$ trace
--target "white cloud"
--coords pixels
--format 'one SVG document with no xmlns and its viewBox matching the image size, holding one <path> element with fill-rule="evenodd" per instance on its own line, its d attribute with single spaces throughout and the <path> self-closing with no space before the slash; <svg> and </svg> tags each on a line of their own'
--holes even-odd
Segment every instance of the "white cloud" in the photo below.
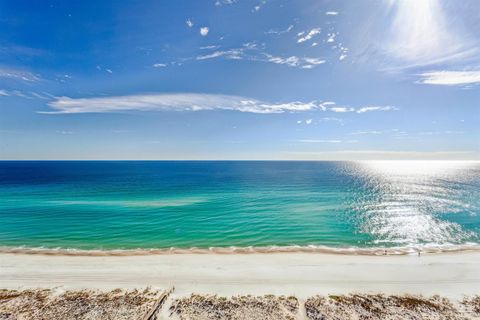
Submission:
<svg viewBox="0 0 480 320">
<path fill-rule="evenodd" d="M 259 1 L 261 2 L 253 8 L 252 12 L 256 12 L 260 11 L 260 10 L 267 2 L 267 0 L 261 0 L 263 1 Z"/>
<path fill-rule="evenodd" d="M 153 67 L 158 68 L 162 68 L 167 66 L 166 64 L 162 63 L 155 63 L 153 66 Z"/>
<path fill-rule="evenodd" d="M 35 99 L 33 98 L 44 99 L 49 99 L 49 97 L 33 92 L 26 92 L 18 90 L 6 90 L 2 89 L 1 91 L 0 89 L 0 97 L 17 97 L 29 99 Z"/>
<path fill-rule="evenodd" d="M 227 54 L 227 51 L 216 51 L 214 52 L 209 54 L 197 56 L 196 59 L 197 60 L 204 60 L 211 59 L 223 56 Z"/>
<path fill-rule="evenodd" d="M 359 113 L 363 113 L 375 111 L 394 111 L 398 110 L 398 108 L 391 106 L 370 106 L 368 107 L 363 107 L 357 110 L 356 112 Z"/>
<path fill-rule="evenodd" d="M 262 51 L 263 46 L 253 42 L 244 43 L 242 47 L 225 50 L 217 50 L 210 53 L 197 56 L 194 60 L 205 60 L 219 58 L 223 58 L 233 60 L 242 60 L 273 63 L 306 69 L 310 69 L 327 62 L 323 58 L 290 56 L 288 57 L 276 56 Z"/>
<path fill-rule="evenodd" d="M 445 85 L 450 86 L 459 85 L 463 85 L 480 84 L 480 71 L 434 71 L 420 74 L 421 78 L 420 83 L 434 85 Z"/>
<path fill-rule="evenodd" d="M 332 107 L 330 108 L 329 109 L 329 110 L 337 113 L 341 113 L 352 112 L 356 109 L 352 108 L 342 107 Z"/>
<path fill-rule="evenodd" d="M 324 13 L 327 15 L 335 16 L 339 14 L 339 12 L 333 11 L 328 11 Z"/>
<path fill-rule="evenodd" d="M 206 46 L 201 46 L 200 49 L 203 50 L 212 50 L 217 49 L 221 46 L 215 45 L 210 45 Z"/>
<path fill-rule="evenodd" d="M 335 105 L 336 103 L 332 101 L 326 101 L 321 104 L 324 106 L 326 106 Z"/>
<path fill-rule="evenodd" d="M 304 61 L 309 64 L 314 65 L 324 64 L 326 61 L 327 60 L 316 58 L 303 58 Z"/>
<path fill-rule="evenodd" d="M 5 67 L 0 66 L 0 78 L 7 78 L 15 80 L 19 80 L 23 81 L 32 82 L 39 81 L 40 77 L 28 71 Z"/>
<path fill-rule="evenodd" d="M 328 36 L 327 42 L 329 43 L 333 43 L 334 42 L 336 37 L 336 33 L 329 33 Z"/>
<path fill-rule="evenodd" d="M 35 98 L 47 100 L 49 100 L 53 97 L 47 93 L 40 94 L 35 92 L 30 92 L 31 96 L 33 96 Z"/>
<path fill-rule="evenodd" d="M 191 19 L 187 19 L 186 22 L 187 26 L 191 28 L 192 26 L 193 28 L 194 24 L 192 20 Z"/>
<path fill-rule="evenodd" d="M 237 2 L 237 0 L 217 0 L 215 3 L 216 6 L 229 5 L 231 5 Z"/>
<path fill-rule="evenodd" d="M 304 122 L 309 125 L 310 124 L 312 123 L 313 119 L 308 119 Z"/>
<path fill-rule="evenodd" d="M 209 28 L 207 27 L 201 27 L 200 30 L 200 34 L 203 36 L 207 36 L 209 32 Z"/>
<path fill-rule="evenodd" d="M 351 135 L 379 135 L 383 133 L 381 131 L 371 130 L 369 131 L 356 131 L 351 133 Z"/>
<path fill-rule="evenodd" d="M 304 32 L 301 32 L 297 34 L 299 36 L 299 40 L 298 38 L 297 42 L 300 43 L 307 41 L 311 39 L 315 36 L 321 33 L 321 29 L 319 28 L 313 28 L 315 29 L 311 29 L 308 33 Z M 306 34 L 305 35 L 305 36 L 302 35 Z"/>
<path fill-rule="evenodd" d="M 339 107 L 329 107 L 328 110 L 333 112 L 340 113 L 354 112 L 359 113 L 363 113 L 377 111 L 394 111 L 398 110 L 398 108 L 391 106 L 370 106 L 364 107 L 357 109 L 350 107 L 343 107 L 337 106 Z"/>
<path fill-rule="evenodd" d="M 269 55 L 268 61 L 277 64 L 285 64 L 291 66 L 298 66 L 300 63 L 300 58 L 296 56 L 285 57 L 273 56 Z"/>
<path fill-rule="evenodd" d="M 318 65 L 323 64 L 327 61 L 326 60 L 317 58 L 303 57 L 293 56 L 287 57 L 275 56 L 265 53 L 263 54 L 267 57 L 267 61 L 273 63 L 278 64 L 287 65 L 291 67 L 299 67 L 305 69 L 309 69 L 313 68 Z"/>
<path fill-rule="evenodd" d="M 273 113 L 294 112 L 322 110 L 322 106 L 315 102 L 304 102 L 296 101 L 284 103 L 270 103 L 248 98 L 236 96 L 209 94 L 181 93 L 175 94 L 145 94 L 107 97 L 81 98 L 59 97 L 47 104 L 54 110 L 41 113 L 61 113 L 65 114 L 84 113 L 105 113 L 135 111 L 191 111 L 214 110 L 227 110 L 244 112 L 270 114 Z"/>
<path fill-rule="evenodd" d="M 43 92 L 39 93 L 31 91 L 9 90 L 0 90 L 0 97 L 16 97 L 28 99 L 35 99 L 50 100 L 55 97 L 48 93 L 47 92 Z"/>
<path fill-rule="evenodd" d="M 265 45 L 263 44 L 260 45 L 258 44 L 254 41 L 250 42 L 247 42 L 243 44 L 243 47 L 247 49 L 253 49 L 251 50 L 257 49 L 264 48 Z"/>
<path fill-rule="evenodd" d="M 103 70 L 108 73 L 112 74 L 113 72 L 112 70 L 107 68 L 103 68 L 102 66 L 98 65 L 96 67 L 97 70 L 101 71 Z"/>
<path fill-rule="evenodd" d="M 271 29 L 265 32 L 265 34 L 273 34 L 278 35 L 290 32 L 294 27 L 294 25 L 290 25 L 289 27 L 283 30 L 281 30 Z"/>
<path fill-rule="evenodd" d="M 239 60 L 244 59 L 243 53 L 244 55 L 244 53 L 243 49 L 229 49 L 231 50 L 220 51 L 216 51 L 212 53 L 204 55 L 198 56 L 197 55 L 196 60 L 205 60 L 212 59 L 220 57 L 225 57 L 228 59 Z"/>
</svg>

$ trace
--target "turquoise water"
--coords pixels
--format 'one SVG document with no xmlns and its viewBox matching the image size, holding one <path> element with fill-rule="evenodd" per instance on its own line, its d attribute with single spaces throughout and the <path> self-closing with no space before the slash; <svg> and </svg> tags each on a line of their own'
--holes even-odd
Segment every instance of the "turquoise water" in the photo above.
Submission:
<svg viewBox="0 0 480 320">
<path fill-rule="evenodd" d="M 366 248 L 381 247 L 412 247 L 466 245 L 480 243 L 480 162 L 406 161 L 364 162 L 340 162 L 154 161 L 2 161 L 0 165 L 0 247 L 11 247 L 97 249 L 178 248 L 300 246 L 323 246 L 335 248 L 356 247 Z"/>
</svg>

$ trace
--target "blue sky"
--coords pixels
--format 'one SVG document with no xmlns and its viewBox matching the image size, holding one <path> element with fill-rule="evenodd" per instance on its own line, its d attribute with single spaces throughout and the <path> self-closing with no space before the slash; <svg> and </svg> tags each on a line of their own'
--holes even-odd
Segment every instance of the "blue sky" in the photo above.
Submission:
<svg viewBox="0 0 480 320">
<path fill-rule="evenodd" d="M 0 159 L 480 159 L 480 3 L 475 0 L 358 0 L 319 0 L 89 1 L 44 1 L 6 0 L 0 2 Z"/>
</svg>

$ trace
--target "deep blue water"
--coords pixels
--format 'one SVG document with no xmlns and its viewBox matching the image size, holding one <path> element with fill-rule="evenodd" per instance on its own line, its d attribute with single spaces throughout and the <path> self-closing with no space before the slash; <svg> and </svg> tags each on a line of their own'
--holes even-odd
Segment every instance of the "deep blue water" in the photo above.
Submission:
<svg viewBox="0 0 480 320">
<path fill-rule="evenodd" d="M 359 162 L 152 161 L 1 161 L 0 166 L 0 246 L 94 249 L 225 247 L 313 245 L 336 247 L 410 247 L 448 245 L 460 245 L 480 242 L 480 164 L 476 162 L 407 161 Z"/>
</svg>

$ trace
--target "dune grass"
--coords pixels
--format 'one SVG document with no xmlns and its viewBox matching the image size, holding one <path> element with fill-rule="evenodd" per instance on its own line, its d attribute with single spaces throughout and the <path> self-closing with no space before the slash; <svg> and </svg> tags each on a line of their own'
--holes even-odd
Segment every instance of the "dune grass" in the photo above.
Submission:
<svg viewBox="0 0 480 320">
<path fill-rule="evenodd" d="M 140 290 L 115 290 L 106 292 L 89 290 L 66 291 L 55 289 L 0 290 L 0 320 L 7 320 L 61 320 L 71 320 L 75 319 L 96 320 L 104 319 L 113 320 L 133 319 L 138 320 L 174 319 L 187 320 L 220 320 L 224 319 L 235 320 L 293 320 L 298 319 L 321 320 L 421 320 L 460 320 L 480 319 L 480 296 L 465 297 L 459 304 L 439 296 L 428 297 L 408 295 L 358 294 L 321 296 L 309 297 L 304 303 L 293 296 L 276 296 L 272 295 L 223 297 L 215 295 L 205 295 L 193 294 L 187 297 L 169 297 L 170 291 L 147 289 Z"/>
<path fill-rule="evenodd" d="M 42 319 L 57 320 L 83 319 L 87 320 L 108 319 L 141 319 L 155 304 L 163 292 L 149 289 L 127 291 L 119 289 L 107 292 L 92 291 L 88 290 L 59 292 L 59 290 L 42 289 L 17 291 L 13 290 L 0 290 L 0 319 L 33 320 Z"/>
</svg>

